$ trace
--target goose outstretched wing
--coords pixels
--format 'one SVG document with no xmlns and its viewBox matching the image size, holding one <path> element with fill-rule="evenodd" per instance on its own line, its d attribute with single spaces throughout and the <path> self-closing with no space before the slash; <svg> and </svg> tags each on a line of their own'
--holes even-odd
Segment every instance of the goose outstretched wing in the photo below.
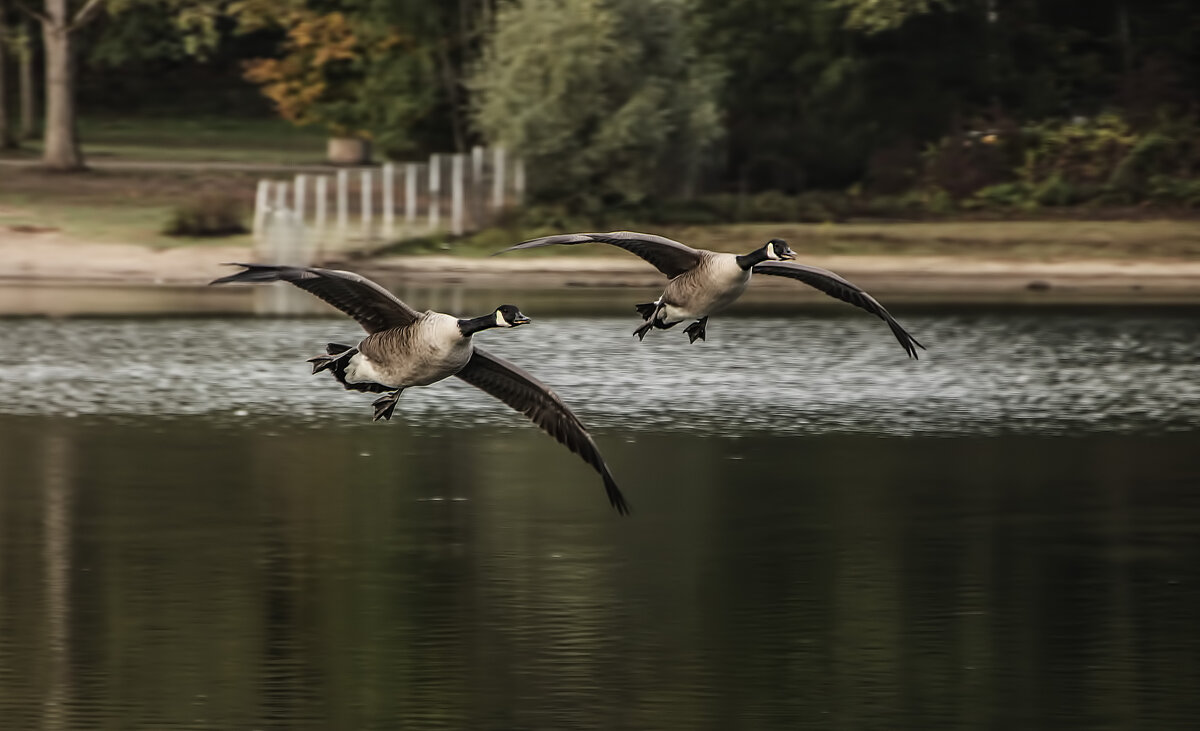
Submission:
<svg viewBox="0 0 1200 731">
<path fill-rule="evenodd" d="M 625 249 L 643 258 L 669 278 L 673 278 L 697 266 L 702 258 L 702 252 L 679 242 L 657 235 L 623 231 L 605 233 L 586 233 L 553 235 L 530 240 L 497 252 L 499 254 L 514 250 L 536 248 L 553 245 L 571 245 L 587 243 L 605 243 Z"/>
<path fill-rule="evenodd" d="M 461 379 L 495 397 L 526 416 L 540 428 L 580 457 L 601 475 L 610 504 L 622 515 L 628 514 L 630 509 L 592 438 L 580 420 L 562 401 L 554 391 L 530 374 L 514 364 L 476 347 L 467 365 L 456 374 Z"/>
<path fill-rule="evenodd" d="M 914 359 L 918 357 L 916 347 L 926 348 L 903 328 L 878 301 L 861 288 L 829 270 L 788 261 L 766 261 L 753 266 L 753 272 L 758 273 L 792 278 L 803 282 L 835 298 L 856 306 L 884 320 L 908 355 Z"/>
<path fill-rule="evenodd" d="M 278 281 L 288 282 L 316 296 L 353 318 L 370 334 L 391 328 L 410 324 L 420 317 L 419 313 L 380 285 L 353 272 L 315 268 L 235 263 L 231 265 L 245 267 L 244 271 L 214 280 L 211 284 L 238 282 L 248 283 Z"/>
</svg>

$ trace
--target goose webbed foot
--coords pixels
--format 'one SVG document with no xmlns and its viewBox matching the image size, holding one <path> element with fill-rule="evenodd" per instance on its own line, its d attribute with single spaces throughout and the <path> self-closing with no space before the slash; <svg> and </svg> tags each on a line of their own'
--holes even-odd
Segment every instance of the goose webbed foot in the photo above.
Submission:
<svg viewBox="0 0 1200 731">
<path fill-rule="evenodd" d="M 307 360 L 307 362 L 312 364 L 312 372 L 314 375 L 322 371 L 335 368 L 338 362 L 349 358 L 358 352 L 349 346 L 342 346 L 330 343 L 327 347 L 327 355 L 316 356 Z"/>
<path fill-rule="evenodd" d="M 657 311 L 659 306 L 657 302 L 634 305 L 635 308 L 644 320 L 652 320 Z"/>
<path fill-rule="evenodd" d="M 704 317 L 691 324 L 685 329 L 685 333 L 689 336 L 689 343 L 694 343 L 697 339 L 702 340 L 706 340 L 706 326 L 708 317 Z"/>
<path fill-rule="evenodd" d="M 654 325 L 653 321 L 648 321 L 637 328 L 633 333 L 635 335 L 639 338 L 639 341 L 644 340 L 645 335 L 652 329 Z"/>
<path fill-rule="evenodd" d="M 373 402 L 374 411 L 373 422 L 382 419 L 390 420 L 403 389 L 398 389 L 384 395 Z"/>
</svg>

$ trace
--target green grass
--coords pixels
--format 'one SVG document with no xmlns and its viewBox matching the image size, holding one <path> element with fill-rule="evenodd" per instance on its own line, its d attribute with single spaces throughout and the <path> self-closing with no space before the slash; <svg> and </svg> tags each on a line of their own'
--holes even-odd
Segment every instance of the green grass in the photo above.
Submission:
<svg viewBox="0 0 1200 731">
<path fill-rule="evenodd" d="M 802 254 L 950 255 L 1030 259 L 1077 258 L 1171 258 L 1200 256 L 1200 228 L 1194 221 L 1160 220 L 1089 221 L 1067 220 L 1013 221 L 948 221 L 909 223 L 795 223 L 692 225 L 656 225 L 627 220 L 614 211 L 606 227 L 656 232 L 699 247 L 723 251 L 746 252 L 773 237 L 784 237 Z M 158 246 L 219 242 L 246 243 L 248 237 L 190 239 L 164 236 L 161 232 L 175 206 L 209 189 L 240 195 L 249 209 L 257 175 L 218 171 L 171 170 L 134 172 L 96 171 L 84 174 L 60 175 L 30 169 L 0 168 L 0 225 L 49 226 L 84 240 L 121 241 Z M 80 121 L 86 154 L 94 160 L 109 158 L 198 162 L 221 161 L 250 163 L 317 162 L 323 157 L 324 131 L 298 128 L 277 119 L 151 118 L 86 118 Z M 509 225 L 489 229 L 453 242 L 439 236 L 390 246 L 390 253 L 407 254 L 431 253 L 482 256 L 531 237 L 563 231 L 596 230 L 591 223 L 532 208 Z M 528 256 L 623 255 L 611 247 L 554 247 L 521 254 Z M 18 155 L 35 156 L 37 151 L 27 150 Z M 1079 216 L 1098 215 L 1081 209 Z"/>
<path fill-rule="evenodd" d="M 786 238 L 801 255 L 897 255 L 954 256 L 1032 260 L 1101 258 L 1106 259 L 1186 258 L 1200 257 L 1200 227 L 1193 221 L 1147 220 L 1143 221 L 963 221 L 907 223 L 738 224 L 694 226 L 640 226 L 633 223 L 625 228 L 661 234 L 699 248 L 744 253 L 775 237 Z M 391 254 L 448 254 L 482 257 L 529 238 L 563 231 L 543 228 L 504 227 L 487 230 L 453 241 L 433 237 L 398 244 L 385 251 Z M 621 256 L 623 252 L 608 246 L 551 247 L 523 252 L 519 256 Z M 590 230 L 570 227 L 562 230 Z"/>
<path fill-rule="evenodd" d="M 281 119 L 235 119 L 220 117 L 152 118 L 84 118 L 80 120 L 80 137 L 85 157 L 97 160 L 175 160 L 192 162 L 289 163 L 317 164 L 324 160 L 326 134 L 319 128 L 299 128 Z M 28 143 L 20 156 L 33 157 L 40 154 L 41 142 L 36 140 Z"/>
<path fill-rule="evenodd" d="M 136 244 L 158 248 L 203 244 L 250 245 L 250 235 L 243 235 L 219 238 L 167 236 L 161 232 L 174 207 L 168 205 L 116 205 L 62 204 L 41 201 L 36 202 L 18 197 L 0 196 L 0 227 L 19 227 L 26 226 L 58 230 L 71 237 L 87 241 Z"/>
<path fill-rule="evenodd" d="M 122 173 L 99 171 L 76 174 L 60 174 L 31 169 L 0 169 L 0 227 L 27 226 L 52 228 L 79 240 L 139 244 L 157 247 L 219 243 L 240 244 L 249 242 L 248 235 L 220 238 L 171 237 L 162 233 L 176 205 L 194 199 L 205 191 L 216 190 L 240 195 L 248 213 L 253 197 L 256 176 L 236 173 L 211 174 L 191 173 Z"/>
</svg>

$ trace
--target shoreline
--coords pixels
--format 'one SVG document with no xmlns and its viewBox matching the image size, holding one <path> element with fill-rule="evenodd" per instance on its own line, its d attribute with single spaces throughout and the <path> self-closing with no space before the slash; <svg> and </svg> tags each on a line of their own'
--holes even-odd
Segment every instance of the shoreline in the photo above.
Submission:
<svg viewBox="0 0 1200 731">
<path fill-rule="evenodd" d="M 56 233 L 9 232 L 0 237 L 0 315 L 248 313 L 257 310 L 248 287 L 207 288 L 207 282 L 230 271 L 222 262 L 253 260 L 249 247 L 212 244 L 158 250 L 136 245 L 80 242 Z M 802 262 L 832 270 L 863 288 L 885 304 L 995 304 L 1200 305 L 1200 261 L 1188 259 L 1062 259 L 1032 260 L 974 256 L 876 255 L 805 256 Z M 421 291 L 448 290 L 479 292 L 523 291 L 601 302 L 626 298 L 616 293 L 634 289 L 651 293 L 662 288 L 663 276 L 635 256 L 458 257 L 442 255 L 420 255 L 330 262 L 331 267 L 351 269 L 385 283 L 405 296 L 419 300 Z M 749 304 L 791 306 L 838 303 L 816 290 L 784 278 L 759 276 L 741 300 Z"/>
</svg>

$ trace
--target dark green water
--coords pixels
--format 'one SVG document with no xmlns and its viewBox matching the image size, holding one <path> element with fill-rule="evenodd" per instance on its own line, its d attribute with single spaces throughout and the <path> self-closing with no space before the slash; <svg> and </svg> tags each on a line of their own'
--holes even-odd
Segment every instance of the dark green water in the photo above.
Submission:
<svg viewBox="0 0 1200 731">
<path fill-rule="evenodd" d="M 509 341 L 508 353 L 556 385 L 587 420 L 636 511 L 626 520 L 608 510 L 595 476 L 566 451 L 468 388 L 427 389 L 391 424 L 370 424 L 368 401 L 308 376 L 303 357 L 346 328 L 335 321 L 29 321 L 4 323 L 11 340 L 0 406 L 0 728 L 393 729 L 1195 728 L 1200 710 L 1200 390 L 1191 318 L 983 315 L 969 318 L 907 318 L 933 350 L 916 364 L 866 322 L 813 319 L 791 339 L 772 327 L 724 328 L 708 352 L 661 340 L 644 349 L 573 337 L 581 330 L 624 333 L 626 321 L 548 320 L 539 338 Z M 683 353 L 709 370 L 685 382 L 664 366 Z M 758 384 L 766 362 L 799 383 Z M 595 348 L 625 355 L 578 363 Z"/>
</svg>

